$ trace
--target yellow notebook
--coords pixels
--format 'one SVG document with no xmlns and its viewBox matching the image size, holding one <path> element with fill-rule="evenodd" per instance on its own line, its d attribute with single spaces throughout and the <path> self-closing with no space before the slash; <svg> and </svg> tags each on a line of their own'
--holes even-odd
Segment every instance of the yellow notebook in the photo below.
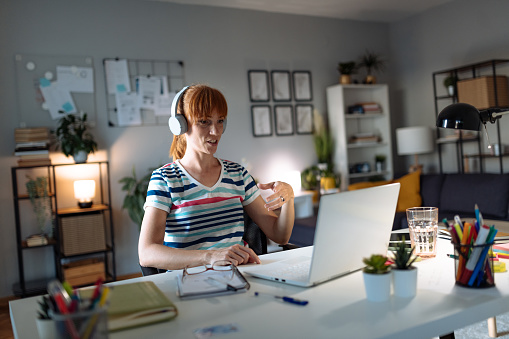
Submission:
<svg viewBox="0 0 509 339">
<path fill-rule="evenodd" d="M 170 320 L 177 316 L 178 312 L 176 307 L 168 297 L 151 281 L 140 282 L 108 286 L 110 290 L 108 310 L 108 327 L 109 331 L 115 331 Z M 84 289 L 80 291 L 80 298 L 90 298 L 94 289 Z"/>
</svg>

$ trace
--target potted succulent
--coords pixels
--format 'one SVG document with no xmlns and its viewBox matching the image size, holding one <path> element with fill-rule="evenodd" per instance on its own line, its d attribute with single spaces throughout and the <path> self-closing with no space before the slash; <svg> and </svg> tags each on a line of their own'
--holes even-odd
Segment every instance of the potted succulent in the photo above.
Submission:
<svg viewBox="0 0 509 339">
<path fill-rule="evenodd" d="M 85 112 L 82 116 L 72 114 L 68 114 L 61 118 L 58 123 L 58 126 L 55 133 L 58 143 L 58 145 L 66 156 L 73 156 L 75 163 L 85 163 L 89 153 L 94 153 L 97 149 L 97 145 L 92 134 L 88 132 L 87 115 Z"/>
<path fill-rule="evenodd" d="M 50 306 L 51 301 L 48 296 L 43 296 L 42 300 L 38 300 L 39 308 L 37 312 L 36 324 L 39 336 L 39 338 L 44 339 L 53 339 L 58 337 L 55 322 L 51 318 L 49 314 Z"/>
<path fill-rule="evenodd" d="M 394 292 L 395 296 L 407 298 L 411 298 L 416 295 L 417 279 L 417 268 L 412 265 L 418 257 L 413 255 L 414 247 L 410 248 L 407 248 L 404 235 L 403 237 L 396 245 L 395 249 L 392 250 L 392 258 L 394 262 L 392 272 Z"/>
<path fill-rule="evenodd" d="M 379 72 L 384 71 L 386 63 L 379 54 L 366 50 L 366 52 L 361 58 L 359 64 L 360 67 L 366 67 L 367 75 L 364 82 L 367 84 L 376 84 L 376 78 L 373 74 L 374 71 Z"/>
<path fill-rule="evenodd" d="M 458 80 L 457 77 L 452 74 L 451 74 L 445 78 L 443 83 L 446 88 L 448 92 L 449 96 L 454 96 L 456 84 Z"/>
<path fill-rule="evenodd" d="M 368 301 L 379 302 L 387 301 L 390 296 L 390 290 L 391 280 L 390 267 L 387 263 L 388 258 L 384 255 L 378 254 L 374 254 L 369 257 L 363 259 L 363 263 L 366 265 L 363 269 L 363 275 L 366 294 Z"/>
<path fill-rule="evenodd" d="M 341 76 L 340 77 L 340 83 L 343 84 L 350 84 L 351 82 L 351 75 L 355 73 L 357 71 L 358 67 L 358 66 L 355 61 L 351 61 L 349 62 L 339 63 L 338 66 L 338 70 Z"/>
</svg>

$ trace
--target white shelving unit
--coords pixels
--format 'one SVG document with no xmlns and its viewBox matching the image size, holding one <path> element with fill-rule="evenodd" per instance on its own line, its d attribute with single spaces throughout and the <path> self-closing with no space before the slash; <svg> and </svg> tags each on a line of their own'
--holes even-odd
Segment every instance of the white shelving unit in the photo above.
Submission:
<svg viewBox="0 0 509 339">
<path fill-rule="evenodd" d="M 388 86 L 384 84 L 366 85 L 344 85 L 338 84 L 327 88 L 327 99 L 329 127 L 335 141 L 335 148 L 333 158 L 336 172 L 341 173 L 341 190 L 346 191 L 350 183 L 368 180 L 370 177 L 381 176 L 387 180 L 393 179 L 392 144 L 390 122 L 390 111 L 388 93 Z M 348 113 L 348 107 L 360 103 L 368 102 L 377 103 L 381 108 L 382 113 Z M 362 143 L 349 143 L 350 137 L 364 133 L 372 133 L 380 137 L 378 142 Z M 385 167 L 381 172 L 375 170 L 375 157 L 378 153 L 386 156 Z M 369 170 L 357 173 L 350 173 L 350 167 L 363 163 L 369 163 Z"/>
</svg>

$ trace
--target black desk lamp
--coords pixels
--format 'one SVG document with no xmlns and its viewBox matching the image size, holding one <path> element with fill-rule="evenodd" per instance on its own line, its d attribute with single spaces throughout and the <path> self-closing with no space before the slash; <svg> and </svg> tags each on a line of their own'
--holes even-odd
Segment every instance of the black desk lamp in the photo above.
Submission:
<svg viewBox="0 0 509 339">
<path fill-rule="evenodd" d="M 481 128 L 481 123 L 483 124 L 488 138 L 488 148 L 491 148 L 486 128 L 486 122 L 495 123 L 502 115 L 509 114 L 509 109 L 491 108 L 480 111 L 472 105 L 464 103 L 455 103 L 444 108 L 439 114 L 436 121 L 436 127 L 468 130 L 479 131 Z"/>
</svg>

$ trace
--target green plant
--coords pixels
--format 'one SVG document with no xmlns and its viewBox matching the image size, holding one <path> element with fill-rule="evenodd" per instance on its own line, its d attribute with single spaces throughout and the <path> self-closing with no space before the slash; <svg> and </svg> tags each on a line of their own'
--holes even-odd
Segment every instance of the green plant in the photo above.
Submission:
<svg viewBox="0 0 509 339">
<path fill-rule="evenodd" d="M 51 302 L 48 296 L 44 296 L 43 295 L 42 300 L 38 300 L 37 303 L 39 304 L 40 308 L 37 312 L 38 316 L 38 319 L 51 319 L 50 315 L 49 317 L 50 304 Z"/>
<path fill-rule="evenodd" d="M 308 168 L 307 168 L 301 172 L 301 180 L 302 188 L 305 190 L 315 190 L 317 187 L 318 182 L 317 181 L 317 177 L 319 174 L 319 170 L 317 166 L 312 166 Z"/>
<path fill-rule="evenodd" d="M 321 115 L 317 110 L 314 110 L 314 123 L 315 129 L 313 137 L 315 149 L 318 159 L 318 163 L 327 163 L 331 168 L 332 155 L 333 151 L 334 143 L 332 136 L 329 132 L 325 124 Z"/>
<path fill-rule="evenodd" d="M 376 154 L 375 157 L 375 162 L 383 162 L 381 163 L 385 162 L 386 158 L 386 155 L 382 154 Z"/>
<path fill-rule="evenodd" d="M 132 176 L 125 177 L 120 179 L 119 183 L 123 184 L 122 190 L 128 192 L 124 198 L 123 204 L 122 208 L 127 210 L 131 220 L 137 224 L 141 227 L 141 224 L 143 219 L 144 211 L 143 207 L 146 199 L 147 194 L 148 184 L 151 178 L 152 170 L 149 170 L 149 172 L 139 180 L 137 178 L 134 166 L 133 165 Z"/>
<path fill-rule="evenodd" d="M 378 254 L 374 254 L 369 257 L 363 259 L 363 263 L 367 265 L 363 268 L 363 272 L 373 274 L 383 274 L 389 272 L 390 268 L 390 266 L 386 264 L 388 258 L 386 256 Z"/>
<path fill-rule="evenodd" d="M 51 238 L 53 227 L 53 215 L 51 207 L 51 200 L 49 196 L 48 183 L 48 177 L 38 177 L 34 179 L 27 175 L 28 180 L 25 184 L 30 201 L 34 210 L 39 228 L 41 233 L 47 233 Z"/>
<path fill-rule="evenodd" d="M 351 62 L 339 63 L 338 66 L 338 70 L 340 74 L 345 75 L 349 75 L 353 74 L 357 71 L 358 67 L 358 66 L 355 61 L 349 61 Z"/>
<path fill-rule="evenodd" d="M 372 71 L 380 72 L 384 70 L 385 69 L 386 61 L 382 59 L 380 55 L 374 52 L 367 50 L 366 49 L 366 53 L 360 58 L 359 66 L 361 67 L 365 67 L 368 75 L 372 75 Z"/>
<path fill-rule="evenodd" d="M 97 150 L 97 144 L 94 140 L 93 135 L 87 131 L 88 127 L 87 120 L 87 114 L 85 113 L 81 118 L 79 115 L 67 114 L 58 121 L 58 126 L 55 133 L 58 143 L 58 145 L 66 156 L 71 156 L 80 151 L 84 151 L 88 154 L 93 153 Z"/>
<path fill-rule="evenodd" d="M 396 244 L 395 248 L 392 252 L 394 264 L 397 269 L 401 269 L 406 270 L 411 268 L 411 266 L 417 258 L 417 256 L 412 256 L 414 250 L 414 246 L 410 249 L 406 248 L 405 236 L 403 236 L 401 240 Z"/>
<path fill-rule="evenodd" d="M 450 75 L 444 79 L 443 83 L 446 88 L 450 86 L 455 86 L 458 80 L 454 75 Z"/>
</svg>

